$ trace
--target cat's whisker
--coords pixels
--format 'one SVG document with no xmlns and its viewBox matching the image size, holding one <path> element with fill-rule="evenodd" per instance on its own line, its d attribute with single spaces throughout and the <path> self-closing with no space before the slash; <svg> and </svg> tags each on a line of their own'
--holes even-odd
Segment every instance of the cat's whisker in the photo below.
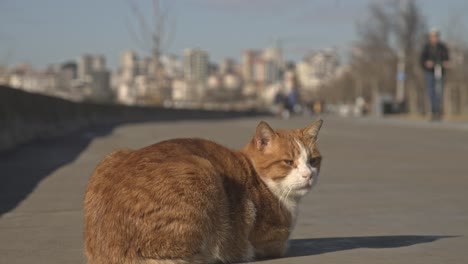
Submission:
<svg viewBox="0 0 468 264">
<path fill-rule="evenodd" d="M 286 201 L 292 189 L 290 186 L 289 189 L 286 195 L 285 199 Z"/>
<path fill-rule="evenodd" d="M 292 187 L 290 187 L 287 189 L 282 190 L 281 194 L 279 198 L 278 210 L 279 209 L 281 209 L 282 204 L 286 202 L 291 191 L 292 191 Z"/>
<path fill-rule="evenodd" d="M 282 200 L 286 199 L 285 198 L 286 190 L 282 190 L 281 194 L 279 198 L 278 207 L 279 211 L 281 208 Z"/>
</svg>

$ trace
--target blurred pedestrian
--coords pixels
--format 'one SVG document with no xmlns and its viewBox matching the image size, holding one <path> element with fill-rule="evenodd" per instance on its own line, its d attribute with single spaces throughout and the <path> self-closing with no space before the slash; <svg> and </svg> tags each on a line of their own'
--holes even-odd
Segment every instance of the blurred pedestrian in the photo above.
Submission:
<svg viewBox="0 0 468 264">
<path fill-rule="evenodd" d="M 286 100 L 286 108 L 292 113 L 297 113 L 298 109 L 297 109 L 299 102 L 299 90 L 297 87 L 293 87 L 289 93 Z"/>
<path fill-rule="evenodd" d="M 448 68 L 449 58 L 449 51 L 446 45 L 440 41 L 440 34 L 439 30 L 434 28 L 428 33 L 428 40 L 423 48 L 420 59 L 421 65 L 424 71 L 426 84 L 426 88 L 431 106 L 432 120 L 440 120 L 442 116 L 442 109 L 444 86 L 444 80 L 446 69 Z"/>
</svg>

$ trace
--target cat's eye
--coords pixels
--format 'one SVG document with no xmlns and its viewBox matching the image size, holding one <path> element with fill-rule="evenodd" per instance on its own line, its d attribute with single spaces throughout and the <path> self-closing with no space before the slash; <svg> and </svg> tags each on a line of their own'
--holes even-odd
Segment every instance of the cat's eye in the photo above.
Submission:
<svg viewBox="0 0 468 264">
<path fill-rule="evenodd" d="M 292 166 L 294 162 L 293 160 L 284 160 L 284 163 L 290 166 Z"/>
<path fill-rule="evenodd" d="M 320 157 L 314 157 L 310 159 L 309 162 L 311 164 L 315 164 L 320 161 Z"/>
</svg>

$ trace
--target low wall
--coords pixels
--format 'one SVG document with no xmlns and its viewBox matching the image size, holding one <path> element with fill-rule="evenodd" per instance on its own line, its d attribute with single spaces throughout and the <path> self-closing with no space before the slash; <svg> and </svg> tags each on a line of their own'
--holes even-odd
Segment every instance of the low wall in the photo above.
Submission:
<svg viewBox="0 0 468 264">
<path fill-rule="evenodd" d="M 241 117 L 246 116 L 252 116 L 260 114 L 254 111 L 219 111 L 176 109 L 145 107 L 133 107 L 118 105 L 105 105 L 89 103 L 77 103 L 53 97 L 30 93 L 0 85 L 0 151 L 11 149 L 18 145 L 29 141 L 57 136 L 79 129 L 94 125 L 113 124 L 124 122 L 152 120 L 208 119 Z"/>
</svg>

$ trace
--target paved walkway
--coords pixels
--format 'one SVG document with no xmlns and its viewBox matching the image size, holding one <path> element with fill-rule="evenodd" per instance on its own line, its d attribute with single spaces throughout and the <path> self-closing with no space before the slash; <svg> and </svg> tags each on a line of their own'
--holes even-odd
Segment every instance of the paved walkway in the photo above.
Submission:
<svg viewBox="0 0 468 264">
<path fill-rule="evenodd" d="M 429 264 L 451 263 L 455 264 L 468 263 L 468 131 L 448 126 L 444 127 L 363 119 L 326 118 L 319 143 L 324 156 L 323 169 L 319 185 L 302 203 L 301 212 L 288 257 L 260 263 L 419 263 Z M 236 119 L 223 121 L 189 121 L 134 124 L 79 133 L 65 137 L 24 146 L 13 152 L 0 155 L 0 263 L 45 263 L 49 264 L 85 263 L 82 251 L 82 200 L 87 179 L 100 158 L 111 150 L 122 147 L 138 148 L 167 138 L 194 136 L 208 138 L 234 148 L 242 147 L 252 134 L 258 121 L 254 119 Z M 288 121 L 269 120 L 274 127 L 292 128 L 306 125 L 310 120 L 299 118 Z"/>
</svg>

